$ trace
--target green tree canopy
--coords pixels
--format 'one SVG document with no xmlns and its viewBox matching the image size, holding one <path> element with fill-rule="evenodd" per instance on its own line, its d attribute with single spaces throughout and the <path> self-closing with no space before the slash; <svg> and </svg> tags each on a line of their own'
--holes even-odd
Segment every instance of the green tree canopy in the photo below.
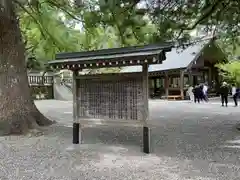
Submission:
<svg viewBox="0 0 240 180">
<path fill-rule="evenodd" d="M 76 0 L 74 5 L 73 1 L 67 0 L 54 1 L 52 0 L 34 0 L 28 1 L 21 0 L 15 1 L 18 5 L 22 31 L 27 42 L 30 54 L 34 53 L 37 59 L 53 59 L 55 52 L 67 52 L 85 49 L 86 50 L 108 47 L 125 46 L 129 45 L 140 44 L 170 40 L 188 40 L 190 31 L 197 28 L 207 33 L 211 32 L 213 34 L 218 35 L 228 43 L 235 44 L 239 43 L 238 35 L 239 37 L 239 1 L 235 0 L 224 1 L 222 0 L 211 0 L 207 1 L 203 0 L 195 1 L 189 0 L 185 1 L 151 0 L 137 0 L 133 1 L 127 0 L 100 0 L 86 1 Z M 73 28 L 78 24 L 82 25 L 81 32 Z M 107 37 L 103 40 L 99 33 Z M 108 42 L 108 46 L 100 42 Z M 117 39 L 118 44 L 113 42 Z M 112 41 L 109 37 L 114 37 Z"/>
<path fill-rule="evenodd" d="M 105 27 L 101 26 L 90 27 L 79 29 L 76 28 L 76 25 L 80 25 L 84 26 L 77 17 L 77 13 L 69 15 L 69 11 L 63 10 L 55 8 L 56 4 L 48 4 L 43 0 L 41 6 L 38 6 L 37 10 L 32 7 L 31 4 L 25 5 L 24 6 L 20 4 L 21 8 L 19 12 L 20 21 L 20 25 L 25 42 L 27 51 L 26 57 L 28 66 L 30 68 L 43 69 L 45 61 L 51 60 L 55 58 L 55 54 L 61 52 L 73 52 L 83 50 L 90 50 L 106 48 L 117 47 L 121 46 L 121 44 L 114 28 L 110 26 Z M 82 18 L 87 18 L 87 12 Z"/>
<path fill-rule="evenodd" d="M 222 75 L 224 79 L 230 83 L 236 83 L 239 87 L 240 85 L 240 62 L 238 61 L 232 61 L 232 62 L 225 64 L 218 64 L 217 66 L 220 70 L 220 74 Z"/>
</svg>

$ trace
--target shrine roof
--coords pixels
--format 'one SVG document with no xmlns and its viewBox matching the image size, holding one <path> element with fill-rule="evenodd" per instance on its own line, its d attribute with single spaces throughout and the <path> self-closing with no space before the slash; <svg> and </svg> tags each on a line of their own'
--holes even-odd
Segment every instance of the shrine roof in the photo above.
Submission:
<svg viewBox="0 0 240 180">
<path fill-rule="evenodd" d="M 201 55 L 202 52 L 205 47 L 208 47 L 209 44 L 212 43 L 211 39 L 208 39 L 197 43 L 193 45 L 191 45 L 185 48 L 180 47 L 178 48 L 172 48 L 172 50 L 171 51 L 166 53 L 166 60 L 163 61 L 162 64 L 154 64 L 149 66 L 148 70 L 149 72 L 166 71 L 171 70 L 182 69 L 186 68 Z M 122 72 L 141 72 L 142 68 L 141 66 L 129 66 L 127 67 L 123 67 L 121 71 Z"/>
<path fill-rule="evenodd" d="M 155 64 L 162 63 L 163 60 L 165 60 L 165 53 L 171 51 L 174 43 L 170 43 L 153 44 L 140 46 L 136 46 L 119 48 L 104 49 L 92 51 L 78 52 L 66 53 L 62 53 L 56 54 L 56 60 L 50 61 L 49 64 L 56 67 L 63 69 L 67 68 L 68 69 L 76 68 L 85 69 L 96 67 L 114 67 L 134 65 L 139 65 L 145 63 L 151 64 Z"/>
</svg>

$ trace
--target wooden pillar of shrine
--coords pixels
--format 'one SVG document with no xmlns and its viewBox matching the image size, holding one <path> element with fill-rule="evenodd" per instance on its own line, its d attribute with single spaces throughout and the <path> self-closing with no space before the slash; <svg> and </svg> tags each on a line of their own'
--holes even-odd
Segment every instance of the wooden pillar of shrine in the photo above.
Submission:
<svg viewBox="0 0 240 180">
<path fill-rule="evenodd" d="M 169 96 L 169 79 L 168 74 L 169 73 L 165 72 L 165 81 L 164 81 L 165 95 L 166 97 Z"/>
<path fill-rule="evenodd" d="M 181 99 L 184 99 L 184 72 L 182 69 L 180 72 L 180 93 Z"/>
<path fill-rule="evenodd" d="M 188 74 L 189 82 L 189 86 L 193 86 L 192 87 L 194 86 L 193 81 L 193 76 L 191 71 L 189 71 Z"/>
</svg>

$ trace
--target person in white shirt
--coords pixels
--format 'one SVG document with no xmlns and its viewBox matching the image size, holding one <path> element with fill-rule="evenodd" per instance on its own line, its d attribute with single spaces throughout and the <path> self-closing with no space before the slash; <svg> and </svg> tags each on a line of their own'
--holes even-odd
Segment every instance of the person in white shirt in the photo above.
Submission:
<svg viewBox="0 0 240 180">
<path fill-rule="evenodd" d="M 202 88 L 203 93 L 203 97 L 206 102 L 208 101 L 207 90 L 208 92 L 208 86 L 205 84 L 203 84 L 203 90 Z"/>
<path fill-rule="evenodd" d="M 193 91 L 193 86 L 190 85 L 187 92 L 188 92 L 190 99 L 193 103 L 194 100 L 194 96 Z"/>
<path fill-rule="evenodd" d="M 232 95 L 234 96 L 236 93 L 236 88 L 234 84 L 232 86 Z"/>
</svg>

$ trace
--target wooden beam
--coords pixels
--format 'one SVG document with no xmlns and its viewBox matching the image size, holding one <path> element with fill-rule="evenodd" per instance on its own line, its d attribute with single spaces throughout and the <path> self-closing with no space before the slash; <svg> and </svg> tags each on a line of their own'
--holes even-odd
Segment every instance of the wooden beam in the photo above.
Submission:
<svg viewBox="0 0 240 180">
<path fill-rule="evenodd" d="M 168 72 L 165 72 L 165 82 L 164 80 L 165 84 L 164 82 L 165 94 L 166 98 L 169 94 L 169 81 Z"/>
<path fill-rule="evenodd" d="M 147 124 L 147 122 L 149 119 L 149 107 L 148 100 L 149 96 L 148 79 L 148 64 L 144 64 L 142 69 L 143 69 L 142 73 L 143 81 L 143 114 L 142 112 L 143 116 L 144 125 L 143 130 L 143 152 L 146 153 L 150 153 L 150 130 Z"/>
<path fill-rule="evenodd" d="M 73 144 L 79 144 L 80 141 L 81 143 L 81 133 L 80 129 L 79 114 L 79 110 L 78 93 L 78 82 L 77 77 L 78 75 L 78 71 L 73 71 L 73 77 L 72 75 L 73 81 L 72 79 L 73 84 L 72 82 L 73 88 L 72 87 L 73 97 Z"/>
<path fill-rule="evenodd" d="M 70 70 L 75 71 L 83 69 L 93 69 L 104 68 L 121 67 L 138 65 L 151 64 L 158 64 L 162 62 L 164 60 L 162 59 L 158 60 L 158 56 L 134 57 L 136 58 L 129 56 L 131 57 L 123 58 L 125 59 L 119 58 L 118 60 L 118 58 L 111 60 L 107 61 L 103 60 L 91 61 L 80 61 L 76 59 L 73 61 L 72 62 L 70 58 L 67 62 L 61 61 L 63 62 L 59 62 L 51 63 L 50 61 L 50 68 L 53 69 L 66 69 Z"/>
</svg>

